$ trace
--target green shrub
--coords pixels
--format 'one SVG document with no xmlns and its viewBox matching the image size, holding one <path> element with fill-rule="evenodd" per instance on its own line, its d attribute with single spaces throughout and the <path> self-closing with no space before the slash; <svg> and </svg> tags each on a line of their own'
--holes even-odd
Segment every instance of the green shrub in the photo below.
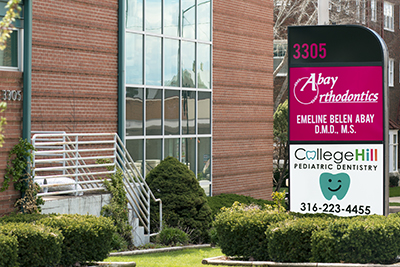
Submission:
<svg viewBox="0 0 400 267">
<path fill-rule="evenodd" d="M 269 209 L 262 210 L 255 206 L 246 206 L 235 202 L 231 208 L 223 208 L 221 212 L 217 214 L 214 222 L 214 226 L 217 232 L 219 245 L 223 253 L 228 256 L 239 257 L 243 257 L 247 259 L 251 257 L 257 260 L 269 260 L 268 251 L 268 241 L 265 235 L 265 233 L 269 225 L 290 218 L 289 214 Z"/>
<path fill-rule="evenodd" d="M 326 262 L 372 263 L 392 263 L 396 261 L 397 254 L 399 256 L 400 232 L 400 219 L 393 216 L 388 218 L 384 216 L 373 215 L 348 219 L 343 218 L 336 220 L 323 231 L 318 233 L 314 233 L 312 239 L 313 248 L 312 251 L 313 261 Z"/>
<path fill-rule="evenodd" d="M 212 220 L 211 214 L 211 210 L 208 204 L 204 190 L 200 186 L 193 172 L 185 165 L 172 157 L 167 157 L 146 176 L 146 181 L 156 198 L 161 198 L 163 205 L 163 219 L 166 225 L 173 227 L 177 227 L 191 232 L 191 241 L 196 243 L 199 242 L 208 242 L 208 230 L 210 229 Z M 151 226 L 153 229 L 158 227 L 159 210 L 158 203 L 152 202 L 151 209 L 151 217 L 153 220 Z"/>
<path fill-rule="evenodd" d="M 397 173 L 397 175 L 393 173 L 389 173 L 389 186 L 392 187 L 398 187 L 399 185 L 399 177 Z"/>
<path fill-rule="evenodd" d="M 35 222 L 41 219 L 50 217 L 55 216 L 57 216 L 57 214 L 38 214 L 40 213 L 26 214 L 19 213 L 17 214 L 11 214 L 7 216 L 4 216 L 0 218 L 0 224 L 9 223 L 30 223 Z"/>
<path fill-rule="evenodd" d="M 9 223 L 0 225 L 0 233 L 11 236 L 16 236 L 18 243 L 18 262 L 21 267 L 30 266 L 28 267 L 45 266 L 52 266 L 56 265 L 60 262 L 61 254 L 61 245 L 63 241 L 63 236 L 58 229 L 53 228 L 42 225 L 38 225 L 25 223 Z"/>
<path fill-rule="evenodd" d="M 231 207 L 235 201 L 243 204 L 246 205 L 250 205 L 252 204 L 260 206 L 262 208 L 266 205 L 273 205 L 274 203 L 275 202 L 261 199 L 256 199 L 252 197 L 234 194 L 221 194 L 219 195 L 207 197 L 207 200 L 210 207 L 212 211 L 212 217 L 214 218 L 216 214 L 218 214 L 223 207 Z"/>
<path fill-rule="evenodd" d="M 0 234 L 0 267 L 14 267 L 18 266 L 18 242 L 17 237 Z"/>
<path fill-rule="evenodd" d="M 113 234 L 116 230 L 111 219 L 103 217 L 98 217 L 90 215 L 73 215 L 66 214 L 62 215 L 54 216 L 39 220 L 38 223 L 60 229 L 64 237 L 64 241 L 62 245 L 62 258 L 60 263 L 67 266 L 75 264 L 78 262 L 81 263 L 95 261 L 101 261 L 106 258 L 111 250 L 111 242 Z"/>
<path fill-rule="evenodd" d="M 323 229 L 329 224 L 330 220 L 325 218 L 317 218 L 319 217 L 309 218 L 306 217 L 297 219 L 287 220 L 270 225 L 265 233 L 268 240 L 268 253 L 271 259 L 278 262 L 306 262 L 310 261 L 311 255 L 311 237 L 313 232 Z"/>
<path fill-rule="evenodd" d="M 176 228 L 168 227 L 164 227 L 162 231 L 160 233 L 157 238 L 158 243 L 169 246 L 170 245 L 177 245 L 181 244 L 182 245 L 186 245 L 189 241 L 189 235 L 180 229 Z"/>
</svg>

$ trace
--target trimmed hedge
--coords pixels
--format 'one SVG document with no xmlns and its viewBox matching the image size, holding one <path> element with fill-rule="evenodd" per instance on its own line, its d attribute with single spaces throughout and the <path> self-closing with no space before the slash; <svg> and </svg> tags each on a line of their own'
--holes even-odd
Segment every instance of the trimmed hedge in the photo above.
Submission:
<svg viewBox="0 0 400 267">
<path fill-rule="evenodd" d="M 247 259 L 252 257 L 256 260 L 269 260 L 268 251 L 268 241 L 265 236 L 265 232 L 270 224 L 290 218 L 291 216 L 286 213 L 280 213 L 270 210 L 262 210 L 255 206 L 246 206 L 236 203 L 230 208 L 224 209 L 218 214 L 217 214 L 214 222 L 214 226 L 217 232 L 218 239 L 218 243 L 223 253 L 228 256 L 243 257 Z"/>
<path fill-rule="evenodd" d="M 0 267 L 14 267 L 18 266 L 18 242 L 17 237 L 0 234 Z"/>
<path fill-rule="evenodd" d="M 374 215 L 366 217 L 357 217 L 349 219 L 344 218 L 336 220 L 333 224 L 329 225 L 324 231 L 314 233 L 312 237 L 312 260 L 319 262 L 338 262 L 361 263 L 392 263 L 396 261 L 397 254 L 399 256 L 400 232 L 400 218 L 391 217 L 387 218 L 383 216 Z"/>
<path fill-rule="evenodd" d="M 210 207 L 212 211 L 212 217 L 214 218 L 216 214 L 218 214 L 221 210 L 221 208 L 226 207 L 231 207 L 235 201 L 245 205 L 250 205 L 252 204 L 260 206 L 262 209 L 266 205 L 272 205 L 275 203 L 272 201 L 260 199 L 256 199 L 252 197 L 248 196 L 233 194 L 224 194 L 223 192 L 223 194 L 212 196 L 207 197 L 207 200 Z"/>
<path fill-rule="evenodd" d="M 63 236 L 59 230 L 47 226 L 24 223 L 9 223 L 0 225 L 0 233 L 6 235 L 15 237 L 17 239 L 18 245 L 11 248 L 13 249 L 18 248 L 18 263 L 21 267 L 24 266 L 34 267 L 39 266 L 53 266 L 59 264 L 61 257 L 61 245 L 63 240 Z"/>
<path fill-rule="evenodd" d="M 78 262 L 81 263 L 95 261 L 101 261 L 107 258 L 108 254 L 111 250 L 111 245 L 112 235 L 116 230 L 111 219 L 103 217 L 98 217 L 90 215 L 75 215 L 63 214 L 65 215 L 52 216 L 39 220 L 37 223 L 43 224 L 51 227 L 60 229 L 64 237 L 64 241 L 62 245 L 62 256 L 60 264 L 68 266 Z"/>
<path fill-rule="evenodd" d="M 270 258 L 275 261 L 282 262 L 309 262 L 311 259 L 311 252 L 312 248 L 311 241 L 311 237 L 314 232 L 319 231 L 326 228 L 331 221 L 326 218 L 313 216 L 311 217 L 306 217 L 297 219 L 287 220 L 270 225 L 265 233 L 268 241 L 268 253 Z"/>
</svg>

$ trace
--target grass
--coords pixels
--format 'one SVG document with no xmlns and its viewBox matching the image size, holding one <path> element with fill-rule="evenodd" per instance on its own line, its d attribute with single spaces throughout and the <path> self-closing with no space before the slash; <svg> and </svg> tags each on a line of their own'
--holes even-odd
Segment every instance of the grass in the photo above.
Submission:
<svg viewBox="0 0 400 267">
<path fill-rule="evenodd" d="M 209 258 L 223 255 L 220 248 L 202 248 L 200 249 L 187 249 L 176 251 L 145 254 L 138 255 L 124 256 L 118 256 L 110 257 L 104 260 L 104 262 L 135 262 L 136 266 L 145 267 L 157 267 L 161 266 L 166 267 L 187 266 L 194 267 L 201 267 L 205 266 L 201 263 L 203 258 Z"/>
<path fill-rule="evenodd" d="M 389 187 L 389 197 L 393 197 L 400 196 L 400 187 Z"/>
<path fill-rule="evenodd" d="M 389 206 L 400 206 L 400 203 L 395 202 L 391 202 L 390 204 L 389 202 Z"/>
</svg>

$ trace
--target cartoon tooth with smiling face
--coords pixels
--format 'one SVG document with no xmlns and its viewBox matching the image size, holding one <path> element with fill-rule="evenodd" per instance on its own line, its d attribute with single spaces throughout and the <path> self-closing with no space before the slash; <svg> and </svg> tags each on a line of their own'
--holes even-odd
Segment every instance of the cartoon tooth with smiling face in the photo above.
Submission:
<svg viewBox="0 0 400 267">
<path fill-rule="evenodd" d="M 344 173 L 333 174 L 329 173 L 321 173 L 319 181 L 320 181 L 320 185 L 321 191 L 323 195 L 327 200 L 331 200 L 333 196 L 334 194 L 338 200 L 342 200 L 346 195 L 348 191 L 350 184 L 350 178 L 348 174 Z"/>
</svg>

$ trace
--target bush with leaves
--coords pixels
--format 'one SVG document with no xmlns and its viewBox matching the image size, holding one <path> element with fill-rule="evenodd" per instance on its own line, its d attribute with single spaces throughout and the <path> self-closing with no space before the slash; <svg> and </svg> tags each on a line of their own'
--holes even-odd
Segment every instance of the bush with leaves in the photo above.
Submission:
<svg viewBox="0 0 400 267">
<path fill-rule="evenodd" d="M 180 229 L 171 227 L 164 227 L 160 233 L 157 237 L 157 243 L 161 243 L 161 244 L 169 246 L 170 245 L 186 245 L 189 241 L 189 235 L 185 232 Z"/>
<path fill-rule="evenodd" d="M 32 144 L 31 144 L 25 139 L 20 138 L 19 142 L 9 151 L 9 155 L 7 160 L 6 171 L 3 183 L 0 191 L 5 191 L 13 181 L 15 189 L 21 191 L 22 198 L 16 201 L 16 208 L 21 212 L 28 213 L 41 213 L 40 205 L 44 204 L 43 198 L 36 196 L 40 189 L 39 185 L 33 181 L 33 177 L 31 173 L 32 159 L 32 155 L 31 151 L 35 149 Z"/>
<path fill-rule="evenodd" d="M 146 180 L 155 197 L 161 199 L 163 204 L 163 219 L 166 225 L 173 227 L 178 227 L 190 233 L 191 241 L 195 243 L 208 242 L 209 239 L 208 232 L 211 227 L 212 218 L 211 214 L 211 210 L 208 204 L 204 190 L 200 186 L 194 173 L 185 165 L 172 157 L 167 157 L 147 175 Z M 159 212 L 158 203 L 152 202 L 151 209 L 152 229 L 158 228 L 157 221 L 159 217 Z"/>
</svg>

